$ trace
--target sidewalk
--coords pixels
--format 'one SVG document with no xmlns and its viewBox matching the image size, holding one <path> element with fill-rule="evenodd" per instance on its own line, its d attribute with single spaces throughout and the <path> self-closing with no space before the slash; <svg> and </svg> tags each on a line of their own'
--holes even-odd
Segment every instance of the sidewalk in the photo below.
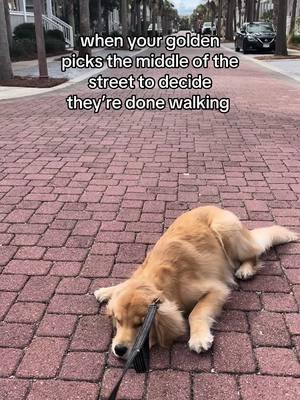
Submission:
<svg viewBox="0 0 300 400">
<path fill-rule="evenodd" d="M 85 80 L 94 75 L 99 74 L 107 68 L 105 66 L 101 69 L 85 68 L 86 69 L 71 68 L 64 72 L 61 71 L 60 60 L 61 56 L 47 57 L 48 71 L 50 77 L 61 78 L 67 78 L 69 81 L 56 87 L 48 88 L 47 89 L 35 88 L 10 87 L 0 86 L 0 100 L 37 95 L 55 91 L 59 89 L 64 89 L 74 84 Z M 31 60 L 29 61 L 22 61 L 13 63 L 13 71 L 15 75 L 22 76 L 39 76 L 38 65 L 38 60 Z M 116 53 L 120 56 L 124 57 L 129 55 L 133 56 L 140 53 L 141 51 L 130 52 L 128 51 L 105 49 L 95 49 L 92 54 L 95 56 L 100 56 L 105 57 L 110 53 Z"/>
<path fill-rule="evenodd" d="M 242 51 L 238 53 L 234 51 L 234 43 L 223 43 L 222 47 L 229 51 L 233 52 L 238 56 L 247 58 L 254 62 L 255 62 L 266 68 L 282 74 L 290 78 L 300 82 L 300 59 L 273 60 L 259 60 L 255 58 L 265 55 L 268 56 L 268 52 L 263 54 L 255 52 L 244 55 Z M 288 51 L 289 55 L 295 55 L 300 56 L 300 50 L 290 49 Z"/>
<path fill-rule="evenodd" d="M 215 111 L 103 111 L 98 114 L 87 111 L 70 111 L 66 108 L 65 95 L 76 93 L 85 98 L 91 95 L 84 82 L 43 96 L 1 101 L 0 110 L 0 400 L 96 400 L 106 400 L 124 365 L 109 352 L 113 325 L 92 294 L 95 289 L 119 282 L 129 277 L 164 231 L 181 212 L 201 205 L 214 204 L 235 212 L 246 226 L 253 228 L 276 223 L 300 231 L 300 86 L 259 66 L 243 56 L 238 70 L 210 69 L 205 72 L 213 78 L 212 96 L 231 98 L 231 111 L 225 115 Z M 151 371 L 146 374 L 127 373 L 118 398 L 125 400 L 293 400 L 299 398 L 300 319 L 299 242 L 276 247 L 264 256 L 264 267 L 253 280 L 238 283 L 214 327 L 215 340 L 212 349 L 200 355 L 190 352 L 186 341 L 177 342 L 171 349 L 151 349 Z M 113 95 L 123 100 L 134 94 L 140 97 L 160 97 L 166 93 L 156 87 L 152 90 L 115 90 Z M 145 74 L 158 79 L 167 70 L 145 70 Z M 179 89 L 166 95 L 188 97 L 193 92 Z M 105 71 L 105 75 L 127 76 L 130 70 Z M 183 53 L 189 57 L 202 55 L 204 51 L 183 49 Z M 198 72 L 190 68 L 176 73 L 181 76 Z"/>
</svg>

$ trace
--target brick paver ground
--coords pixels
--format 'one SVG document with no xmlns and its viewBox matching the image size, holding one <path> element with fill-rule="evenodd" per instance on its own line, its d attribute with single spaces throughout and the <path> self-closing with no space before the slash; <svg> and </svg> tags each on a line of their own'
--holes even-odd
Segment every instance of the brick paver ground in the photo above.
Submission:
<svg viewBox="0 0 300 400">
<path fill-rule="evenodd" d="M 210 203 L 232 210 L 250 227 L 279 223 L 289 227 L 299 228 L 300 206 L 300 130 L 300 87 L 245 60 L 238 71 L 209 70 L 214 79 L 213 95 L 232 97 L 232 111 L 225 115 L 215 112 L 190 112 L 112 111 L 95 115 L 91 112 L 67 111 L 64 99 L 67 93 L 89 94 L 84 84 L 72 88 L 68 92 L 53 92 L 48 96 L 0 102 L 0 400 L 95 400 L 100 394 L 105 400 L 123 365 L 108 353 L 112 330 L 110 322 L 92 295 L 94 289 L 126 278 L 174 218 L 187 209 Z M 265 267 L 254 280 L 241 284 L 232 295 L 215 327 L 216 340 L 213 349 L 202 355 L 191 354 L 185 343 L 177 343 L 171 350 L 153 349 L 151 363 L 152 371 L 145 376 L 129 372 L 120 391 L 121 399 L 174 400 L 293 400 L 300 396 L 299 376 L 300 322 L 298 313 L 300 302 L 300 282 L 299 277 L 300 245 L 296 243 L 280 247 L 265 256 Z M 165 71 L 143 71 L 154 76 L 162 75 Z M 184 53 L 191 56 L 200 52 L 184 49 Z M 167 95 L 155 89 L 151 95 Z M 130 93 L 116 91 L 123 98 Z M 188 90 L 176 95 L 189 95 Z"/>
</svg>

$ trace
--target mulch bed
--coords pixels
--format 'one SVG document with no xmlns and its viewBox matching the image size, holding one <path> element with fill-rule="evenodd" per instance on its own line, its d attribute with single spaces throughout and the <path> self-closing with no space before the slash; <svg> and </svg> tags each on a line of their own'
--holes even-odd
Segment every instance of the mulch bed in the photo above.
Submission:
<svg viewBox="0 0 300 400">
<path fill-rule="evenodd" d="M 272 55 L 269 55 L 265 56 L 259 56 L 254 58 L 258 60 L 268 61 L 279 60 L 300 59 L 300 56 L 296 55 L 280 56 Z"/>
<path fill-rule="evenodd" d="M 33 88 L 49 88 L 60 85 L 60 84 L 64 83 L 69 80 L 65 78 L 47 78 L 31 77 L 29 76 L 27 77 L 16 76 L 9 80 L 0 80 L 0 86 L 24 87 Z"/>
<path fill-rule="evenodd" d="M 12 57 L 11 60 L 13 62 L 28 61 L 37 60 L 37 54 L 30 54 L 30 55 L 18 57 Z M 73 51 L 67 50 L 62 51 L 64 52 L 60 51 L 48 53 L 47 54 L 46 56 L 47 58 L 55 56 L 61 56 L 65 55 L 72 54 Z"/>
</svg>

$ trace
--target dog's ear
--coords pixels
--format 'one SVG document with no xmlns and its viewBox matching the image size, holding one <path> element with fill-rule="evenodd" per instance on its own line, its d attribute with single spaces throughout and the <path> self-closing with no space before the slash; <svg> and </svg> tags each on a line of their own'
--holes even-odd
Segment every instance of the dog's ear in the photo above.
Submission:
<svg viewBox="0 0 300 400">
<path fill-rule="evenodd" d="M 175 303 L 170 301 L 166 299 L 161 299 L 162 302 L 159 306 L 154 323 L 155 335 L 159 345 L 163 347 L 169 347 L 176 339 L 185 334 L 186 328 L 185 321 L 181 312 L 178 308 Z"/>
</svg>

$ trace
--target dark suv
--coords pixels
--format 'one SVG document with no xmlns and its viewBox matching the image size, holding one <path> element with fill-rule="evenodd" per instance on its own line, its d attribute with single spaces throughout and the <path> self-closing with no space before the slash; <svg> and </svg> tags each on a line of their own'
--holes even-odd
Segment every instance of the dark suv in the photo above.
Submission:
<svg viewBox="0 0 300 400">
<path fill-rule="evenodd" d="M 240 51 L 241 48 L 245 54 L 250 50 L 263 50 L 274 51 L 275 49 L 276 32 L 275 32 L 272 24 L 267 22 L 254 22 L 250 23 L 245 23 L 240 30 L 240 32 L 236 33 L 235 42 L 235 51 Z"/>
</svg>

